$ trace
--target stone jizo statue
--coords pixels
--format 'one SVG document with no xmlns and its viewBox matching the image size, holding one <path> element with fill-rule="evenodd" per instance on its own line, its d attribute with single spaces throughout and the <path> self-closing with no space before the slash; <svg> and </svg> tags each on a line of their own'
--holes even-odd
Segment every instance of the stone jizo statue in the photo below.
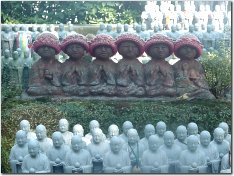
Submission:
<svg viewBox="0 0 234 176">
<path fill-rule="evenodd" d="M 40 152 L 40 146 L 38 141 L 33 139 L 28 142 L 28 150 L 29 154 L 24 157 L 22 165 L 22 173 L 27 173 L 31 174 L 40 173 L 50 173 L 50 164 L 47 156 L 44 154 Z"/>
<path fill-rule="evenodd" d="M 101 34 L 106 32 L 105 31 L 106 28 L 104 23 L 101 23 L 97 32 L 97 34 Z"/>
<path fill-rule="evenodd" d="M 114 136 L 119 136 L 119 127 L 115 124 L 111 124 L 108 128 L 108 134 L 107 138 L 110 142 L 110 139 Z"/>
<path fill-rule="evenodd" d="M 231 141 L 232 137 L 231 139 L 231 134 L 229 134 L 229 128 L 227 123 L 225 122 L 221 122 L 219 125 L 219 127 L 223 129 L 225 133 L 224 136 L 226 141 L 228 141 L 230 146 L 231 146 Z"/>
<path fill-rule="evenodd" d="M 200 135 L 198 133 L 198 127 L 196 123 L 192 122 L 190 122 L 187 127 L 188 136 L 193 135 L 197 136 L 200 141 Z"/>
<path fill-rule="evenodd" d="M 127 134 L 128 130 L 133 128 L 133 126 L 132 122 L 128 121 L 125 121 L 122 126 L 122 134 L 120 134 L 120 138 L 122 139 L 124 143 L 128 143 L 128 139 Z"/>
<path fill-rule="evenodd" d="M 73 133 L 69 131 L 69 121 L 68 123 L 67 119 L 60 119 L 59 122 L 59 131 L 61 132 L 66 145 L 70 145 L 71 143 L 71 139 L 73 135 Z"/>
<path fill-rule="evenodd" d="M 181 125 L 177 127 L 176 132 L 176 137 L 175 144 L 179 145 L 181 147 L 182 151 L 187 149 L 187 130 L 185 126 Z"/>
<path fill-rule="evenodd" d="M 30 124 L 28 120 L 22 120 L 20 123 L 20 129 L 26 132 L 27 138 L 28 140 L 33 139 L 37 139 L 36 133 L 30 130 Z"/>
<path fill-rule="evenodd" d="M 90 139 L 89 141 L 88 139 L 84 137 L 84 130 L 82 126 L 83 125 L 77 124 L 75 126 L 74 124 L 73 131 L 73 136 L 78 135 L 81 137 L 84 143 L 84 148 L 86 148 L 86 146 L 90 143 Z"/>
<path fill-rule="evenodd" d="M 10 164 L 12 172 L 13 173 L 22 173 L 22 169 L 21 168 L 23 159 L 27 154 L 28 156 L 28 151 L 27 136 L 26 132 L 22 130 L 18 130 L 16 134 L 16 143 L 11 149 L 9 159 Z"/>
<path fill-rule="evenodd" d="M 155 127 L 151 124 L 147 124 L 144 129 L 144 133 L 145 137 L 141 139 L 140 139 L 139 143 L 144 147 L 144 150 L 148 149 L 148 140 L 151 135 L 155 135 Z"/>
<path fill-rule="evenodd" d="M 163 138 L 164 134 L 166 131 L 166 126 L 165 122 L 161 121 L 159 121 L 156 125 L 156 136 L 158 136 L 159 137 L 160 145 L 163 145 L 164 143 L 164 139 Z"/>
<path fill-rule="evenodd" d="M 94 129 L 99 128 L 100 128 L 100 125 L 98 121 L 96 120 L 91 120 L 89 124 L 89 131 L 90 129 L 89 134 L 88 132 L 85 136 L 85 138 L 91 142 L 92 136 L 92 132 L 93 134 Z"/>
</svg>

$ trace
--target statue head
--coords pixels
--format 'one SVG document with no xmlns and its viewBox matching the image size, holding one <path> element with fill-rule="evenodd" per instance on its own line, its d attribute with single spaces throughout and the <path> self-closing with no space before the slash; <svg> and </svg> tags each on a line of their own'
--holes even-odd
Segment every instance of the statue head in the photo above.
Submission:
<svg viewBox="0 0 234 176">
<path fill-rule="evenodd" d="M 159 137 L 155 135 L 151 135 L 149 138 L 148 142 L 149 148 L 150 151 L 155 153 L 161 145 Z"/>
<path fill-rule="evenodd" d="M 211 136 L 209 132 L 207 131 L 202 131 L 200 134 L 200 142 L 202 146 L 206 147 L 210 144 L 211 138 Z"/>
<path fill-rule="evenodd" d="M 124 59 L 135 59 L 143 54 L 144 50 L 144 42 L 138 35 L 130 33 L 124 33 L 120 35 L 119 35 L 116 40 L 116 44 L 118 49 L 119 54 L 123 56 Z"/>
<path fill-rule="evenodd" d="M 106 30 L 108 31 L 106 32 L 111 32 L 112 30 L 112 25 L 111 24 L 107 24 Z"/>
<path fill-rule="evenodd" d="M 163 30 L 163 25 L 160 23 L 159 25 L 158 23 L 159 31 L 161 31 Z"/>
<path fill-rule="evenodd" d="M 93 120 L 91 121 L 90 121 L 89 125 L 90 133 L 93 133 L 94 129 L 99 128 L 100 128 L 100 125 L 98 121 L 97 120 Z"/>
<path fill-rule="evenodd" d="M 156 133 L 160 136 L 162 137 L 166 131 L 166 125 L 163 121 L 159 121 L 156 125 Z"/>
<path fill-rule="evenodd" d="M 122 148 L 122 139 L 121 138 L 117 136 L 113 136 L 110 140 L 110 147 L 112 152 L 116 154 L 118 154 Z"/>
<path fill-rule="evenodd" d="M 229 129 L 228 124 L 225 122 L 221 122 L 218 127 L 222 128 L 223 129 L 225 133 L 224 136 L 226 137 L 228 135 Z"/>
<path fill-rule="evenodd" d="M 125 121 L 122 126 L 122 127 L 123 132 L 126 136 L 129 129 L 133 128 L 133 124 L 129 121 Z"/>
<path fill-rule="evenodd" d="M 10 50 L 9 49 L 5 49 L 4 52 L 4 57 L 6 58 L 10 58 Z"/>
<path fill-rule="evenodd" d="M 142 25 L 137 24 L 135 28 L 137 29 L 135 29 L 137 33 L 140 33 L 142 29 L 141 26 Z"/>
<path fill-rule="evenodd" d="M 99 30 L 103 31 L 104 29 L 105 31 L 105 24 L 103 23 L 101 23 L 99 27 Z"/>
<path fill-rule="evenodd" d="M 116 29 L 117 33 L 121 33 L 122 29 L 122 24 L 118 23 L 116 27 Z"/>
<path fill-rule="evenodd" d="M 179 58 L 185 60 L 195 59 L 201 56 L 202 52 L 202 50 L 203 46 L 199 40 L 195 35 L 189 34 L 185 34 L 181 36 L 174 42 L 174 54 Z"/>
<path fill-rule="evenodd" d="M 143 23 L 141 26 L 141 31 L 145 31 L 146 29 L 146 24 Z"/>
<path fill-rule="evenodd" d="M 38 26 L 34 25 L 32 27 L 32 32 L 36 32 L 37 31 L 37 27 Z"/>
<path fill-rule="evenodd" d="M 26 132 L 27 134 L 30 130 L 30 124 L 28 120 L 22 120 L 20 123 L 20 129 Z"/>
<path fill-rule="evenodd" d="M 194 25 L 190 24 L 189 27 L 189 32 L 191 32 L 191 34 L 194 30 Z"/>
<path fill-rule="evenodd" d="M 199 144 L 199 140 L 197 136 L 193 135 L 190 135 L 187 139 L 187 146 L 189 151 L 194 152 L 197 150 Z"/>
<path fill-rule="evenodd" d="M 61 23 L 59 25 L 59 31 L 63 31 L 64 29 L 64 25 L 65 24 Z"/>
<path fill-rule="evenodd" d="M 82 138 L 78 135 L 76 135 L 72 137 L 71 142 L 71 147 L 74 152 L 79 152 L 83 147 L 83 143 Z"/>
<path fill-rule="evenodd" d="M 67 54 L 70 58 L 75 59 L 81 59 L 84 55 L 86 50 L 88 53 L 89 49 L 89 45 L 87 41 L 86 37 L 80 34 L 72 34 L 74 35 L 69 35 L 66 37 L 64 39 L 61 43 L 61 48 L 63 52 Z"/>
<path fill-rule="evenodd" d="M 14 25 L 13 30 L 14 32 L 18 32 L 19 30 L 19 26 L 18 25 Z"/>
<path fill-rule="evenodd" d="M 37 154 L 38 155 L 40 151 L 40 146 L 38 141 L 34 139 L 33 139 L 29 141 L 28 144 L 28 151 L 30 155 L 32 158 L 36 158 Z"/>
<path fill-rule="evenodd" d="M 176 31 L 180 31 L 181 29 L 182 28 L 180 23 L 177 23 L 176 26 Z"/>
<path fill-rule="evenodd" d="M 164 144 L 168 147 L 172 147 L 174 143 L 174 139 L 175 137 L 173 132 L 171 131 L 166 131 L 164 134 L 163 139 L 164 137 Z"/>
<path fill-rule="evenodd" d="M 52 24 L 50 24 L 48 28 L 48 31 L 52 32 L 55 31 L 55 26 Z"/>
<path fill-rule="evenodd" d="M 51 33 L 42 33 L 37 37 L 32 46 L 33 50 L 39 55 L 43 58 L 54 58 L 56 54 L 58 54 L 59 53 L 61 49 L 60 50 L 60 45 L 59 41 L 57 37 Z"/>
<path fill-rule="evenodd" d="M 185 126 L 181 125 L 177 127 L 176 132 L 177 139 L 180 141 L 184 141 L 186 139 L 187 135 L 187 130 Z"/>
<path fill-rule="evenodd" d="M 95 128 L 93 131 L 92 135 L 93 139 L 93 143 L 98 144 L 102 142 L 103 142 L 104 138 L 104 135 L 101 129 L 99 128 Z"/>
<path fill-rule="evenodd" d="M 59 131 L 62 133 L 67 132 L 69 128 L 69 124 L 67 120 L 68 119 L 60 119 L 59 122 Z"/>
<path fill-rule="evenodd" d="M 11 25 L 6 25 L 5 28 L 5 32 L 7 33 L 11 32 L 12 29 Z"/>
<path fill-rule="evenodd" d="M 188 136 L 193 135 L 197 135 L 198 133 L 198 127 L 196 123 L 192 122 L 190 122 L 187 127 L 188 132 Z"/>
<path fill-rule="evenodd" d="M 17 48 L 16 51 L 18 52 L 19 56 L 20 57 L 22 53 L 22 52 L 21 48 Z"/>
<path fill-rule="evenodd" d="M 128 141 L 129 144 L 134 144 L 140 140 L 137 130 L 132 128 L 133 129 L 129 129 L 127 133 Z"/>
<path fill-rule="evenodd" d="M 73 27 L 74 28 L 73 24 L 69 23 L 68 26 L 68 30 L 69 32 L 73 31 Z"/>
<path fill-rule="evenodd" d="M 118 136 L 119 134 L 119 129 L 117 125 L 113 124 L 109 126 L 108 129 L 108 134 L 111 139 L 113 136 Z"/>
<path fill-rule="evenodd" d="M 84 130 L 82 126 L 83 125 L 77 124 L 73 127 L 73 135 L 78 135 L 82 137 L 84 136 Z"/>
<path fill-rule="evenodd" d="M 133 29 L 136 30 L 136 28 L 138 24 L 139 23 L 135 22 L 133 24 Z"/>
<path fill-rule="evenodd" d="M 115 42 L 114 38 L 109 35 L 103 34 L 98 34 L 90 43 L 90 54 L 94 57 L 95 57 L 100 60 L 109 60 L 110 58 L 111 57 L 116 54 L 117 50 L 115 43 Z"/>
<path fill-rule="evenodd" d="M 13 57 L 14 61 L 18 60 L 19 56 L 18 52 L 16 51 L 13 52 Z"/>
<path fill-rule="evenodd" d="M 176 29 L 176 25 L 172 25 L 171 28 L 171 32 L 176 32 L 177 30 Z"/>
<path fill-rule="evenodd" d="M 225 133 L 223 129 L 219 127 L 215 129 L 213 134 L 214 138 L 214 141 L 217 143 L 222 143 L 224 139 L 224 135 Z"/>
<path fill-rule="evenodd" d="M 151 124 L 147 124 L 144 129 L 144 133 L 146 138 L 149 139 L 150 136 L 155 134 L 155 127 Z"/>
<path fill-rule="evenodd" d="M 53 145 L 55 148 L 59 148 L 64 144 L 64 140 L 61 132 L 57 131 L 53 133 L 52 136 Z"/>
<path fill-rule="evenodd" d="M 158 25 L 154 25 L 153 29 L 156 34 L 159 30 L 159 29 Z"/>
<path fill-rule="evenodd" d="M 25 131 L 22 130 L 18 130 L 20 131 L 17 131 L 16 136 L 16 142 L 19 147 L 23 147 L 27 142 L 27 135 Z"/>
<path fill-rule="evenodd" d="M 124 32 L 128 32 L 129 26 L 128 24 L 124 24 Z"/>
<path fill-rule="evenodd" d="M 45 139 L 47 136 L 47 131 L 45 126 L 40 124 L 40 125 L 37 126 L 35 131 L 36 133 L 37 138 L 39 141 Z"/>
<path fill-rule="evenodd" d="M 200 26 L 199 23 L 195 23 L 194 27 L 194 31 L 199 31 L 200 30 Z"/>
<path fill-rule="evenodd" d="M 173 53 L 174 47 L 173 40 L 165 35 L 159 34 L 155 34 L 155 35 L 150 38 L 150 39 L 146 41 L 145 46 L 145 51 L 147 54 L 147 55 L 151 56 L 152 59 L 164 59 L 168 57 Z"/>
</svg>

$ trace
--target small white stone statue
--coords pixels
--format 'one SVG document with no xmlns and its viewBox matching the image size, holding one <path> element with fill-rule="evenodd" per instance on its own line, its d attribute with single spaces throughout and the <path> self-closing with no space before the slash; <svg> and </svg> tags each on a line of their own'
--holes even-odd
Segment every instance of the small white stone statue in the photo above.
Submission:
<svg viewBox="0 0 234 176">
<path fill-rule="evenodd" d="M 154 135 L 151 135 L 148 141 L 149 149 L 143 152 L 142 158 L 142 162 L 141 169 L 142 173 L 168 173 L 168 160 L 167 156 L 165 152 L 161 150 L 159 150 L 159 148 L 161 145 L 161 141 L 158 136 Z"/>
<path fill-rule="evenodd" d="M 224 139 L 229 142 L 230 148 L 231 146 L 231 134 L 229 134 L 229 128 L 227 123 L 225 122 L 221 122 L 219 125 L 219 127 L 223 129 L 225 133 L 224 136 L 225 138 Z"/>
<path fill-rule="evenodd" d="M 91 157 L 90 153 L 87 150 L 83 149 L 83 142 L 81 137 L 77 135 L 76 135 L 72 137 L 71 142 L 71 150 L 67 152 L 65 159 L 65 167 L 64 169 L 65 173 L 91 173 L 92 164 Z"/>
<path fill-rule="evenodd" d="M 218 173 L 214 171 L 217 170 L 216 168 L 218 168 L 220 163 L 219 157 L 219 153 L 216 147 L 215 147 L 210 144 L 211 138 L 211 136 L 209 132 L 207 131 L 202 131 L 200 134 L 200 143 L 199 148 L 206 156 L 207 163 L 208 167 L 208 173 Z"/>
<path fill-rule="evenodd" d="M 163 121 L 159 121 L 156 126 L 156 136 L 158 136 L 160 141 L 160 145 L 163 145 L 164 143 L 164 141 L 163 136 L 166 131 L 166 125 Z"/>
<path fill-rule="evenodd" d="M 40 146 L 40 150 L 41 152 L 46 154 L 46 153 L 53 145 L 52 139 L 47 137 L 47 131 L 45 127 L 45 126 L 40 124 L 40 126 L 39 124 L 36 128 L 36 132 L 37 140 L 38 141 Z"/>
<path fill-rule="evenodd" d="M 125 143 L 128 143 L 127 131 L 132 128 L 133 128 L 133 124 L 129 121 L 125 121 L 122 126 L 122 130 L 123 132 L 124 133 L 120 134 L 120 138 L 122 138 Z"/>
<path fill-rule="evenodd" d="M 212 147 L 216 147 L 218 150 L 220 159 L 222 159 L 222 157 L 230 151 L 229 143 L 225 140 L 224 139 L 224 135 L 225 133 L 223 129 L 219 127 L 215 129 L 213 135 L 214 138 L 213 141 L 212 140 L 210 144 Z"/>
<path fill-rule="evenodd" d="M 22 120 L 20 123 L 20 129 L 26 132 L 27 136 L 27 138 L 28 140 L 33 139 L 37 139 L 36 134 L 30 130 L 30 124 L 28 120 Z"/>
<path fill-rule="evenodd" d="M 118 136 L 119 134 L 119 129 L 117 125 L 116 124 L 112 124 L 108 127 L 108 131 L 107 140 L 110 141 L 110 139 L 114 136 Z"/>
<path fill-rule="evenodd" d="M 136 129 L 129 129 L 127 133 L 128 139 L 128 143 L 125 143 L 123 147 L 123 149 L 127 151 L 129 155 L 131 162 L 132 168 L 132 172 L 137 172 L 141 171 L 138 169 L 140 168 L 142 155 L 144 151 L 144 146 L 141 144 L 139 142 L 140 139 L 138 133 Z"/>
<path fill-rule="evenodd" d="M 78 136 L 82 137 L 82 139 L 84 142 L 84 148 L 86 148 L 86 146 L 90 143 L 90 139 L 89 141 L 88 139 L 84 137 L 84 130 L 82 126 L 83 125 L 77 124 L 75 126 L 74 124 L 73 131 L 73 135 L 80 135 Z"/>
<path fill-rule="evenodd" d="M 206 173 L 207 171 L 207 164 L 206 157 L 204 153 L 198 149 L 199 142 L 198 137 L 194 135 L 190 135 L 187 139 L 187 150 L 182 151 L 179 161 L 180 165 L 180 172 L 183 173 Z"/>
<path fill-rule="evenodd" d="M 64 169 L 65 163 L 64 161 L 67 153 L 70 149 L 69 146 L 64 144 L 63 136 L 62 136 L 61 132 L 57 131 L 52 134 L 53 147 L 48 150 L 47 154 L 48 158 L 50 161 L 51 172 L 54 173 L 64 173 Z"/>
<path fill-rule="evenodd" d="M 103 160 L 103 165 L 104 173 L 130 173 L 131 171 L 131 164 L 130 159 L 128 153 L 124 150 L 122 148 L 123 142 L 121 138 L 117 136 L 113 136 L 110 141 L 110 149 L 112 149 L 108 152 L 106 154 Z"/>
<path fill-rule="evenodd" d="M 38 173 L 50 173 L 50 164 L 47 156 L 44 154 L 40 152 L 40 146 L 38 141 L 36 140 L 30 140 L 28 143 L 28 150 L 29 154 L 24 157 L 22 165 L 22 173 L 31 173 L 29 174 Z"/>
<path fill-rule="evenodd" d="M 63 137 L 64 140 L 66 145 L 71 145 L 71 139 L 73 135 L 73 133 L 69 131 L 68 132 L 69 126 L 69 124 L 67 120 L 65 119 L 60 119 L 59 122 L 59 131 L 62 133 Z"/>
<path fill-rule="evenodd" d="M 91 122 L 90 120 L 89 127 L 89 131 L 90 129 L 89 134 L 88 132 L 85 136 L 85 138 L 88 138 L 86 139 L 90 141 L 89 144 L 91 141 L 92 137 L 92 133 L 95 128 L 100 128 L 100 125 L 98 121 L 96 120 L 92 120 Z"/>
<path fill-rule="evenodd" d="M 144 148 L 144 150 L 147 150 L 148 148 L 148 140 L 150 136 L 155 134 L 155 127 L 151 124 L 147 124 L 144 129 L 144 131 L 145 137 L 140 140 L 139 142 Z"/>
<path fill-rule="evenodd" d="M 176 131 L 176 135 L 177 139 L 175 140 L 175 144 L 179 145 L 180 146 L 182 150 L 186 150 L 187 148 L 187 130 L 185 126 L 181 125 L 177 127 Z"/>
<path fill-rule="evenodd" d="M 200 142 L 200 135 L 198 133 L 198 127 L 196 123 L 192 122 L 190 122 L 187 127 L 188 136 L 193 135 L 197 136 L 199 140 L 199 144 Z"/>
<path fill-rule="evenodd" d="M 21 165 L 22 165 L 23 158 L 28 154 L 28 150 L 27 137 L 26 132 L 22 130 L 18 130 L 16 134 L 16 143 L 11 149 L 10 153 L 9 160 L 11 167 L 12 173 L 22 173 Z"/>
<path fill-rule="evenodd" d="M 90 153 L 92 158 L 95 158 L 96 156 L 97 155 L 102 158 L 104 157 L 104 156 L 110 149 L 108 142 L 106 141 L 103 133 L 101 129 L 100 128 L 96 128 L 94 129 L 92 135 L 93 133 L 92 141 L 89 145 L 88 143 L 87 149 Z"/>
<path fill-rule="evenodd" d="M 173 132 L 171 131 L 166 131 L 164 134 L 164 144 L 158 149 L 165 152 L 167 156 L 169 165 L 168 172 L 171 173 L 177 173 L 178 171 L 179 158 L 182 151 L 181 147 L 179 145 L 175 144 L 174 139 L 175 137 Z"/>
</svg>

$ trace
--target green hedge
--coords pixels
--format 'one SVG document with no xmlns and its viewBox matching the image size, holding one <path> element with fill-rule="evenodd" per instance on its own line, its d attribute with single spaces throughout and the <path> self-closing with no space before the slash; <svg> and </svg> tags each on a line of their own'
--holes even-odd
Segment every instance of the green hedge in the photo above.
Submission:
<svg viewBox="0 0 234 176">
<path fill-rule="evenodd" d="M 84 127 L 85 133 L 89 132 L 88 125 L 91 120 L 95 119 L 99 121 L 104 133 L 107 133 L 108 126 L 114 123 L 118 125 L 121 131 L 122 123 L 127 120 L 130 120 L 138 131 L 141 137 L 143 137 L 143 131 L 144 127 L 147 123 L 151 123 L 155 126 L 160 119 L 167 123 L 167 129 L 174 132 L 177 126 L 182 124 L 187 126 L 188 123 L 192 121 L 197 123 L 199 127 L 199 132 L 206 129 L 212 133 L 213 129 L 222 121 L 227 122 L 231 129 L 231 102 L 225 102 L 216 100 L 210 101 L 179 101 L 175 102 L 151 101 L 92 101 L 85 100 L 81 101 L 76 100 L 58 101 L 54 102 L 43 99 L 39 101 L 21 101 L 12 99 L 2 102 L 2 148 L 1 152 L 2 160 L 2 173 L 10 173 L 10 167 L 8 163 L 9 153 L 15 139 L 15 134 L 19 127 L 19 123 L 22 119 L 26 119 L 30 121 L 31 127 L 33 130 L 37 125 L 41 123 L 47 127 L 48 135 L 50 138 L 52 133 L 58 129 L 58 123 L 59 119 L 64 117 L 68 119 L 70 123 L 70 131 L 74 125 L 78 123 Z"/>
</svg>

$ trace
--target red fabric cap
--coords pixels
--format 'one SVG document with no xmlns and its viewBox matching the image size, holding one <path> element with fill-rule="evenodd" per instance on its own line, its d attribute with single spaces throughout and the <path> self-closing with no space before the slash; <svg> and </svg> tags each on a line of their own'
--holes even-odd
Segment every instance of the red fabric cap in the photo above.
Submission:
<svg viewBox="0 0 234 176">
<path fill-rule="evenodd" d="M 149 56 L 148 52 L 150 51 L 148 51 L 150 47 L 151 46 L 155 44 L 164 44 L 168 46 L 169 50 L 169 55 L 171 55 L 173 53 L 174 49 L 174 44 L 172 39 L 165 35 L 161 34 L 156 34 L 154 35 L 149 39 L 146 41 L 145 46 L 145 51 Z"/>
<path fill-rule="evenodd" d="M 89 49 L 91 56 L 95 57 L 94 53 L 94 49 L 99 46 L 104 45 L 110 46 L 112 49 L 112 54 L 113 52 L 112 56 L 116 54 L 117 50 L 117 47 L 116 47 L 114 38 L 109 35 L 105 34 L 97 34 L 95 38 L 91 40 L 89 48 L 90 50 Z"/>
<path fill-rule="evenodd" d="M 135 45 L 136 43 L 138 47 L 140 52 L 139 51 L 139 55 L 137 57 L 141 56 L 144 52 L 145 51 L 144 46 L 145 43 L 138 35 L 130 33 L 125 33 L 120 35 L 119 35 L 116 40 L 116 45 L 118 46 L 123 42 L 127 41 L 131 41 L 135 43 Z"/>
<path fill-rule="evenodd" d="M 46 32 L 41 34 L 36 38 L 36 39 L 33 44 L 32 47 L 35 52 L 37 52 L 40 47 L 44 46 L 48 46 L 53 48 L 54 49 L 55 49 L 56 54 L 60 54 L 59 53 L 61 50 L 58 38 L 54 35 L 51 33 Z"/>
<path fill-rule="evenodd" d="M 64 53 L 66 53 L 66 49 L 69 44 L 74 44 L 76 43 L 82 45 L 86 51 L 89 51 L 89 45 L 86 39 L 86 37 L 80 34 L 72 34 L 74 35 L 70 35 L 65 38 L 64 39 L 61 44 L 61 49 L 62 49 Z"/>
<path fill-rule="evenodd" d="M 180 57 L 178 52 L 180 48 L 187 45 L 196 48 L 197 52 L 196 57 L 195 55 L 195 59 L 199 57 L 200 55 L 201 57 L 203 46 L 199 40 L 195 35 L 188 34 L 184 34 L 186 35 L 183 35 L 178 39 L 175 41 L 174 46 L 174 53 L 178 58 Z"/>
</svg>

